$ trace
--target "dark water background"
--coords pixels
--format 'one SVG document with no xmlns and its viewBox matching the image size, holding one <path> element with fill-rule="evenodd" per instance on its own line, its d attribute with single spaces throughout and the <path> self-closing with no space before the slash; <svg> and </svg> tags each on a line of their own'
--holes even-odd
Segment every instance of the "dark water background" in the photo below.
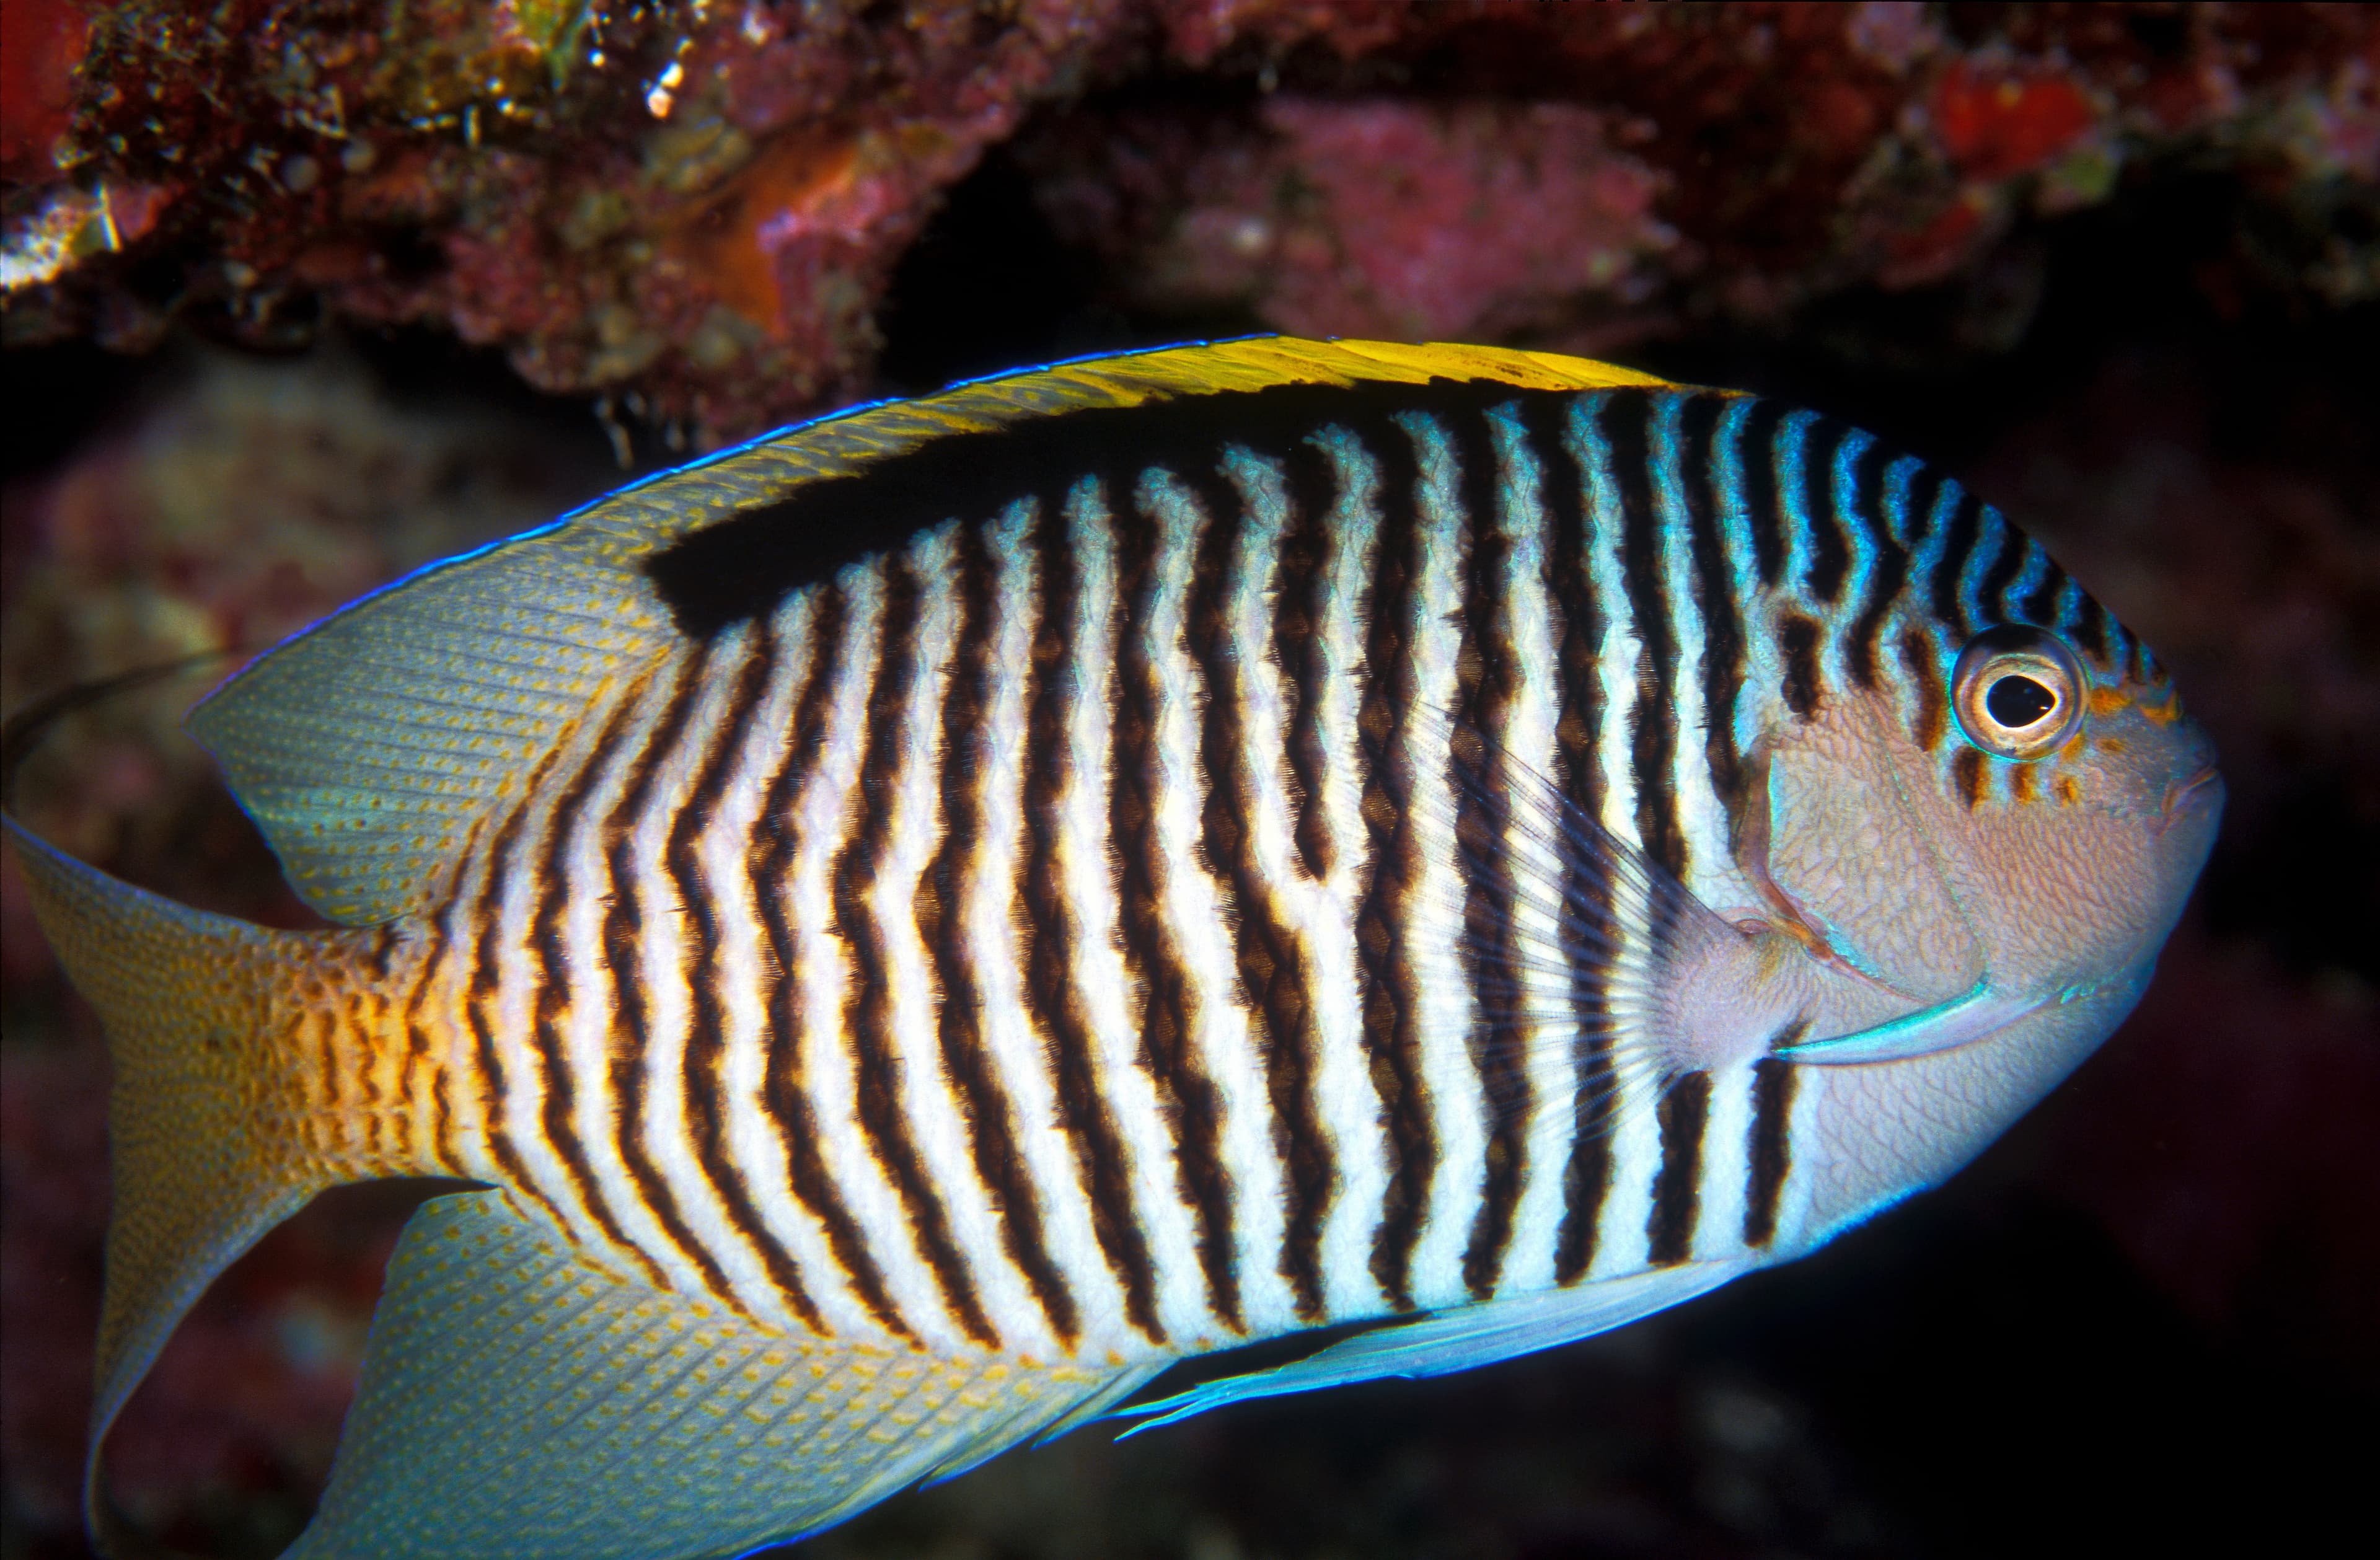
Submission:
<svg viewBox="0 0 2380 1560">
<path fill-rule="evenodd" d="M 2227 282 L 2242 198 L 2231 181 L 2176 174 L 2098 210 L 2044 225 L 2010 280 L 2018 324 L 1996 351 L 1948 347 L 1944 315 L 1973 293 L 1849 294 L 1767 334 L 1681 332 L 1613 355 L 1667 376 L 1763 390 L 1840 414 L 1941 463 L 2008 509 L 2163 653 L 2224 752 L 2233 799 L 2213 865 L 2140 1013 L 2070 1081 L 1964 1174 L 1804 1261 L 1605 1339 L 1444 1381 L 1378 1384 L 1239 1408 L 1117 1445 L 1099 1429 L 884 1506 L 801 1552 L 822 1556 L 1724 1556 L 2340 1552 L 2370 1538 L 2380 1425 L 2380 418 L 2374 306 L 2335 309 Z M 128 1499 L 185 1541 L 227 1554 L 270 1554 L 294 1531 L 325 1465 L 374 1272 L 412 1194 L 370 1190 L 326 1199 L 220 1283 L 119 1434 Z M 103 1191 L 92 1030 L 42 957 L 12 947 L 6 994 L 6 1555 L 78 1554 L 71 1505 Z M 1146 317 L 1107 299 L 997 158 L 964 187 L 899 273 L 886 321 L 886 385 L 906 391 L 1062 354 L 1254 327 L 1247 319 Z M 454 457 L 472 516 L 556 506 L 617 480 L 584 407 L 539 402 L 497 362 L 420 335 L 349 339 L 338 370 L 442 439 L 455 417 L 502 430 L 504 448 Z M 90 463 L 143 458 L 125 431 L 203 393 L 217 350 L 190 342 L 142 360 L 60 346 L 9 358 L 9 594 L 18 602 L 67 533 L 18 523 Z M 241 903 L 263 859 L 218 801 L 175 799 L 172 829 L 110 836 L 161 884 Z M 296 359 L 240 364 L 248 387 L 315 370 Z M 19 662 L 10 684 L 19 695 L 51 668 Z M 125 791 L 155 802 L 171 778 Z"/>
</svg>

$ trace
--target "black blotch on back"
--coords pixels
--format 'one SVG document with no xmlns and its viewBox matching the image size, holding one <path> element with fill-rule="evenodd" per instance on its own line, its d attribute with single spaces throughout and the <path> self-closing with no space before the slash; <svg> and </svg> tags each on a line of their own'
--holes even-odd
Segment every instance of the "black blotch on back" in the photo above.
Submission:
<svg viewBox="0 0 2380 1560">
<path fill-rule="evenodd" d="M 1111 479 L 1111 492 L 1129 493 L 1138 473 L 1151 465 L 1196 463 L 1230 442 L 1274 452 L 1327 423 L 1368 420 L 1407 410 L 1474 411 L 1517 399 L 1567 396 L 1576 392 L 1524 390 L 1501 382 L 1437 378 L 1420 384 L 1291 384 L 1191 396 L 1133 408 L 1096 408 L 1036 417 L 990 431 L 948 435 L 876 462 L 853 475 L 808 483 L 783 499 L 741 510 L 659 550 L 644 567 L 681 632 L 705 640 L 734 623 L 767 614 L 788 591 L 828 576 L 847 564 L 891 548 L 920 530 L 954 518 L 988 516 L 1016 498 L 1047 491 L 1052 480 L 1096 474 Z"/>
</svg>

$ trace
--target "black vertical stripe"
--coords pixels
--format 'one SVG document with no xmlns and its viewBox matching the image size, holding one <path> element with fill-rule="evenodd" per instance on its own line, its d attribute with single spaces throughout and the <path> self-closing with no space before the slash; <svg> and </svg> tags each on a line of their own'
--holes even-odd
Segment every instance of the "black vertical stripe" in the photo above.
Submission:
<svg viewBox="0 0 2380 1560">
<path fill-rule="evenodd" d="M 1504 527 L 1499 490 L 1513 482 L 1512 473 L 1500 473 L 1485 418 L 1467 409 L 1441 420 L 1451 434 L 1457 465 L 1458 510 L 1468 535 L 1458 652 L 1453 763 L 1463 777 L 1457 793 L 1456 833 L 1464 898 L 1463 962 L 1475 1006 L 1467 1042 L 1488 1109 L 1481 1197 L 1463 1261 L 1463 1283 L 1475 1299 L 1491 1296 L 1502 1273 L 1527 1172 L 1528 1128 L 1536 1104 L 1527 1061 L 1527 1034 L 1513 977 L 1528 961 L 1519 937 L 1513 863 L 1507 841 L 1512 811 L 1511 772 L 1506 762 L 1509 717 L 1523 678 L 1505 591 L 1512 547 Z"/>
<path fill-rule="evenodd" d="M 1654 502 L 1650 422 L 1655 408 L 1647 391 L 1620 391 L 1603 397 L 1599 415 L 1620 500 L 1621 583 L 1630 603 L 1641 652 L 1636 671 L 1638 689 L 1632 716 L 1631 756 L 1637 791 L 1636 825 L 1645 856 L 1681 881 L 1688 871 L 1688 846 L 1679 815 L 1673 765 L 1679 735 L 1675 695 L 1679 655 L 1662 567 L 1663 528 Z"/>
<path fill-rule="evenodd" d="M 1600 643 L 1606 626 L 1594 582 L 1585 479 L 1563 426 L 1577 398 L 1529 397 L 1520 404 L 1528 451 L 1539 469 L 1547 515 L 1547 590 L 1558 618 L 1556 691 L 1558 705 L 1556 737 L 1565 798 L 1586 817 L 1599 820 L 1606 788 L 1599 753 L 1604 711 L 1599 673 Z"/>
<path fill-rule="evenodd" d="M 361 1103 L 365 1112 L 366 1152 L 374 1165 L 388 1164 L 388 1135 L 394 1118 L 403 1113 L 403 1102 L 399 1099 L 394 1111 L 385 1105 L 379 1081 L 380 1064 L 377 1056 L 368 1052 L 359 1054 L 356 1073 L 361 1087 Z M 342 1002 L 339 1021 L 340 1032 L 364 1037 L 384 1034 L 388 1002 L 383 993 L 367 985 L 351 989 Z"/>
<path fill-rule="evenodd" d="M 1578 1079 L 1572 1103 L 1572 1131 L 1563 1171 L 1562 1209 L 1555 1243 L 1555 1277 L 1566 1286 L 1582 1279 L 1597 1255 L 1600 1213 L 1611 1183 L 1613 1165 L 1610 1134 L 1616 1093 L 1607 996 L 1603 985 L 1590 970 L 1587 959 L 1572 961 L 1572 1001 L 1580 1029 L 1575 1045 Z"/>
<path fill-rule="evenodd" d="M 2005 596 L 2010 585 L 2022 572 L 2033 549 L 2028 539 L 1995 513 L 1993 529 L 2001 548 L 1979 582 L 1978 600 L 1986 620 L 1993 623 L 2006 622 L 2010 616 Z"/>
<path fill-rule="evenodd" d="M 1599 818 L 1605 789 L 1598 746 L 1604 716 L 1598 672 L 1599 643 L 1604 626 L 1588 559 L 1597 540 L 1590 534 L 1585 479 L 1564 428 L 1579 399 L 1526 396 L 1520 406 L 1528 451 L 1538 466 L 1546 507 L 1548 591 L 1558 617 L 1556 680 L 1558 762 L 1564 798 L 1584 818 Z M 1609 1188 L 1612 1163 L 1609 1131 L 1612 1100 L 1608 999 L 1600 969 L 1594 959 L 1578 958 L 1571 962 L 1570 1001 L 1578 1029 L 1572 1132 L 1562 1173 L 1563 1208 L 1556 1237 L 1556 1276 L 1564 1286 L 1578 1281 L 1594 1260 L 1601 1204 Z M 1577 915 L 1609 919 L 1608 885 L 1601 875 L 1573 862 L 1562 888 L 1565 926 Z"/>
<path fill-rule="evenodd" d="M 1696 599 L 1702 628 L 1702 660 L 1706 760 L 1715 796 L 1732 828 L 1740 826 L 1746 788 L 1744 766 L 1735 740 L 1736 709 L 1746 670 L 1746 646 L 1742 603 L 1738 602 L 1720 531 L 1715 492 L 1714 429 L 1729 403 L 1724 397 L 1699 394 L 1685 401 L 1681 419 L 1681 475 Z"/>
<path fill-rule="evenodd" d="M 831 1251 L 861 1303 L 887 1331 L 916 1343 L 918 1337 L 891 1301 L 878 1263 L 823 1160 L 820 1127 L 810 1104 L 806 1072 L 807 1036 L 801 987 L 805 977 L 789 895 L 801 838 L 793 814 L 822 757 L 849 613 L 848 598 L 840 583 L 819 585 L 809 638 L 807 678 L 799 695 L 782 763 L 769 784 L 747 848 L 749 882 L 770 954 L 763 992 L 770 1044 L 761 1098 L 787 1157 L 789 1188 L 820 1223 Z M 865 648 L 855 642 L 847 652 L 856 658 Z"/>
<path fill-rule="evenodd" d="M 339 1029 L 335 1015 L 327 1008 L 310 1005 L 303 1012 L 298 1021 L 300 1030 L 311 1026 L 318 1030 L 314 1042 L 320 1088 L 328 1118 L 336 1122 L 348 1113 L 344 1109 L 342 1073 L 336 1043 Z"/>
<path fill-rule="evenodd" d="M 1290 1285 L 1298 1316 L 1310 1322 L 1322 1319 L 1321 1232 L 1337 1176 L 1336 1158 L 1316 1114 L 1312 1082 L 1321 1046 L 1305 948 L 1281 914 L 1257 861 L 1250 808 L 1256 765 L 1271 760 L 1252 750 L 1242 715 L 1250 696 L 1245 664 L 1233 646 L 1230 616 L 1236 579 L 1234 565 L 1247 524 L 1245 494 L 1219 473 L 1203 470 L 1196 490 L 1208 519 L 1195 559 L 1186 638 L 1205 688 L 1199 756 L 1206 784 L 1200 851 L 1227 907 L 1241 1001 L 1250 1027 L 1250 1041 L 1265 1068 L 1275 1152 L 1284 1176 L 1284 1231 L 1279 1270 Z M 1298 593 L 1299 580 L 1278 580 L 1281 598 Z M 1279 558 L 1250 561 L 1258 572 Z"/>
<path fill-rule="evenodd" d="M 1782 1189 L 1791 1167 L 1791 1115 L 1797 1079 L 1794 1065 L 1774 1053 L 1798 1042 L 1808 1028 L 1807 1020 L 1795 1020 L 1770 1042 L 1770 1053 L 1754 1064 L 1754 1112 L 1748 1140 L 1748 1178 L 1742 1234 L 1745 1246 L 1763 1249 L 1774 1239 Z"/>
<path fill-rule="evenodd" d="M 639 963 L 645 915 L 638 888 L 633 835 L 661 767 L 682 738 L 708 669 L 712 646 L 707 642 L 695 645 L 631 769 L 628 784 L 603 825 L 609 901 L 602 925 L 602 946 L 613 990 L 617 1041 L 610 1057 L 609 1077 L 616 1107 L 614 1141 L 631 1181 L 665 1236 L 697 1267 L 714 1297 L 733 1306 L 738 1302 L 722 1267 L 693 1232 L 675 1196 L 644 1144 L 649 1115 L 644 1091 L 646 1058 L 651 1038 L 650 1003 Z"/>
<path fill-rule="evenodd" d="M 996 634 L 995 592 L 1001 561 L 990 554 L 982 527 L 966 527 L 958 534 L 956 594 L 962 619 L 941 715 L 942 842 L 917 885 L 916 920 L 940 984 L 936 1018 L 944 1071 L 964 1102 L 973 1162 L 1001 1225 L 1004 1249 L 1022 1274 L 1057 1337 L 1071 1348 L 1082 1330 L 1078 1307 L 1047 1248 L 1036 1188 L 1018 1148 L 1013 1103 L 986 1048 L 983 1031 L 984 997 L 976 969 L 965 897 L 983 832 L 989 708 Z"/>
<path fill-rule="evenodd" d="M 688 1032 L 682 1060 L 684 1097 L 694 1153 L 730 1222 L 758 1255 L 786 1304 L 814 1331 L 824 1332 L 822 1318 L 801 1279 L 792 1255 L 766 1226 L 730 1148 L 725 1099 L 725 1000 L 721 988 L 719 895 L 702 862 L 698 843 L 735 772 L 746 732 L 772 676 L 778 655 L 774 634 L 764 625 L 755 630 L 756 645 L 747 651 L 693 787 L 672 822 L 664 856 L 682 908 L 686 936 L 683 969 L 689 999 Z"/>
<path fill-rule="evenodd" d="M 1958 626 L 1963 635 L 1972 635 L 1979 627 L 1965 611 L 1960 582 L 1982 533 L 1983 504 L 1972 494 L 1959 489 L 1956 504 L 1946 530 L 1944 545 L 1934 566 L 1930 585 L 1934 616 L 1943 624 Z"/>
<path fill-rule="evenodd" d="M 1907 580 L 1910 553 L 1895 532 L 1903 529 L 1893 522 L 1903 518 L 1885 515 L 1880 473 L 1888 457 L 1880 445 L 1871 445 L 1858 460 L 1861 511 L 1852 519 L 1864 524 L 1876 553 L 1865 601 L 1852 626 L 1845 655 L 1854 686 L 1866 690 L 1876 686 L 1883 625 L 1898 603 Z M 1930 484 L 1938 483 L 1939 477 L 1921 471 L 1903 498 L 1904 515 L 1916 517 L 1915 525 L 1922 526 L 1931 506 L 1917 499 L 1930 496 Z"/>
<path fill-rule="evenodd" d="M 399 1071 L 395 1095 L 400 1105 L 410 1111 L 416 1090 L 418 1071 L 427 1064 L 426 1035 L 416 1020 L 434 963 L 428 950 L 443 941 L 443 930 L 434 916 L 427 926 L 419 958 L 408 971 L 400 1000 L 395 990 L 391 991 L 392 1007 L 388 1016 L 391 1027 L 406 1035 L 406 1042 L 398 1057 Z"/>
<path fill-rule="evenodd" d="M 1944 489 L 1949 486 L 1949 480 L 1939 469 L 1921 462 L 1913 474 L 1904 499 L 1901 535 L 1907 546 L 1914 549 L 1932 534 L 1937 516 L 1941 509 Z"/>
<path fill-rule="evenodd" d="M 1320 703 L 1325 669 L 1321 640 L 1332 546 L 1331 518 L 1338 498 L 1336 469 L 1318 444 L 1310 438 L 1294 442 L 1282 461 L 1290 514 L 1281 548 L 1272 650 L 1282 672 L 1287 761 L 1290 774 L 1293 837 L 1306 875 L 1317 880 L 1328 878 L 1335 859 L 1324 792 L 1327 760 L 1320 725 Z"/>
<path fill-rule="evenodd" d="M 1178 867 L 1165 859 L 1157 836 L 1156 808 L 1160 769 L 1158 718 L 1162 696 L 1161 669 L 1148 641 L 1158 582 L 1156 566 L 1161 530 L 1135 496 L 1118 527 L 1119 590 L 1123 607 L 1117 654 L 1118 694 L 1114 708 L 1110 847 L 1117 866 L 1123 948 L 1129 975 L 1140 993 L 1140 1058 L 1172 1122 L 1179 1185 L 1197 1225 L 1196 1247 L 1213 1312 L 1234 1330 L 1243 1327 L 1229 1174 L 1220 1152 L 1220 1095 L 1203 1069 L 1196 1043 L 1197 997 L 1163 925 L 1162 874 Z"/>
<path fill-rule="evenodd" d="M 1072 785 L 1094 785 L 1099 776 L 1074 774 L 1070 729 L 1082 684 L 1073 636 L 1082 586 L 1063 503 L 1053 494 L 1041 501 L 1032 540 L 1039 574 L 1040 603 L 1031 653 L 1023 812 L 1028 836 L 1016 881 L 1024 935 L 1025 999 L 1039 1033 L 1046 1037 L 1054 1094 L 1090 1213 L 1093 1235 L 1118 1282 L 1128 1322 L 1160 1347 L 1168 1340 L 1156 1314 L 1154 1265 L 1133 1206 L 1129 1164 L 1111 1109 L 1101 1092 L 1093 1030 L 1075 968 L 1080 928 L 1064 884 L 1063 800 Z"/>
<path fill-rule="evenodd" d="M 1364 1040 L 1370 1076 L 1382 1104 L 1390 1163 L 1369 1269 L 1393 1307 L 1412 1308 L 1411 1266 L 1439 1153 L 1419 1055 L 1418 979 L 1408 937 L 1421 864 L 1411 815 L 1413 775 L 1402 747 L 1416 700 L 1412 653 L 1423 544 L 1416 512 L 1417 464 L 1411 438 L 1392 423 L 1372 423 L 1358 432 L 1380 466 L 1379 519 L 1357 724 L 1364 758 L 1362 812 L 1370 847 L 1367 876 L 1355 916 Z"/>
<path fill-rule="evenodd" d="M 2082 593 L 2077 623 L 2073 633 L 2074 640 L 2103 666 L 2111 664 L 2107 629 L 2107 620 L 2104 608 L 2086 591 Z"/>
<path fill-rule="evenodd" d="M 1782 692 L 1789 708 L 1797 716 L 1805 720 L 1813 717 L 1821 707 L 1824 684 L 1818 652 L 1822 629 L 1815 619 L 1790 611 L 1780 616 L 1777 629 L 1779 644 L 1784 659 Z"/>
<path fill-rule="evenodd" d="M 905 767 L 905 737 L 908 705 L 923 669 L 919 630 L 923 591 L 913 562 L 896 555 L 885 565 L 885 646 L 868 701 L 857 810 L 847 841 L 831 873 L 835 930 L 849 949 L 856 978 L 845 1005 L 845 1030 L 854 1060 L 857 1115 L 870 1149 L 902 1201 L 919 1249 L 962 1332 L 989 1348 L 1002 1345 L 983 1309 L 972 1276 L 950 1230 L 948 1214 L 913 1140 L 902 1096 L 903 1066 L 895 1046 L 889 954 L 872 909 L 877 885 L 888 864 L 892 824 Z"/>
<path fill-rule="evenodd" d="M 426 919 L 426 930 L 402 1018 L 407 1038 L 405 1096 L 409 1103 L 414 1092 L 414 1068 L 431 1066 L 431 1140 L 435 1163 L 451 1173 L 456 1165 L 450 1112 L 445 1108 L 449 1066 L 430 1064 L 431 1034 L 422 1014 L 431 989 L 441 983 L 448 945 L 447 916 L 452 912 L 451 905 L 439 905 Z M 477 824 L 460 854 L 466 859 L 476 841 Z"/>
<path fill-rule="evenodd" d="M 390 923 L 375 930 L 368 940 L 364 963 L 370 988 L 376 992 L 384 992 L 391 980 L 395 953 L 399 942 L 399 932 L 396 923 Z"/>
<path fill-rule="evenodd" d="M 477 898 L 458 907 L 471 936 L 464 1004 L 467 1023 L 472 1034 L 479 1074 L 484 1090 L 489 1145 L 498 1165 L 511 1185 L 529 1195 L 544 1208 L 561 1229 L 570 1227 L 553 1202 L 531 1178 L 513 1140 L 507 1115 L 510 1085 L 489 1008 L 501 993 L 501 909 L 513 852 L 534 799 L 525 792 L 490 842 L 486 871 Z"/>
<path fill-rule="evenodd" d="M 1780 512 L 1778 434 L 1787 409 L 1779 403 L 1764 400 L 1756 402 L 1745 423 L 1742 438 L 1743 513 L 1753 545 L 1755 562 L 1761 586 L 1773 589 L 1779 582 L 1785 560 L 1784 522 Z"/>
<path fill-rule="evenodd" d="M 1834 467 L 1837 455 L 1852 430 L 1831 418 L 1817 418 L 1808 424 L 1803 445 L 1803 490 L 1802 517 L 1806 527 L 1808 566 L 1803 579 L 1813 600 L 1831 605 L 1840 599 L 1849 566 L 1848 541 L 1844 530 L 1845 520 L 1835 502 Z"/>
<path fill-rule="evenodd" d="M 546 1079 L 540 1121 L 544 1136 L 606 1237 L 622 1249 L 636 1252 L 658 1283 L 662 1273 L 631 1241 L 604 1198 L 576 1123 L 577 1076 L 567 1048 L 564 1017 L 577 999 L 564 924 L 571 896 L 568 865 L 569 841 L 643 691 L 641 684 L 620 697 L 557 803 L 546 827 L 544 854 L 537 873 L 538 899 L 532 914 L 529 939 L 540 967 L 532 1005 L 531 1038 Z M 535 797 L 544 783 L 542 771 L 523 794 Z"/>
<path fill-rule="evenodd" d="M 393 922 L 360 934 L 362 981 L 347 988 L 342 1018 L 343 1031 L 359 1036 L 386 1034 L 391 1009 L 389 972 L 391 958 L 398 930 Z M 386 1136 L 394 1113 L 383 1107 L 378 1060 L 370 1057 L 355 1069 L 366 1115 L 367 1146 L 375 1163 L 386 1162 Z M 400 1113 L 409 1097 L 401 1091 L 407 1066 L 405 1053 L 400 1049 L 396 1056 L 398 1074 L 395 1102 Z"/>
<path fill-rule="evenodd" d="M 2057 597 L 2068 582 L 2066 571 L 2052 558 L 2046 558 L 2041 583 L 2019 603 L 2018 612 L 2027 621 L 2041 626 L 2053 626 L 2056 622 Z"/>
<path fill-rule="evenodd" d="M 1879 539 L 1900 542 L 1906 517 L 1888 511 L 1884 480 L 1897 457 L 1891 448 L 1872 437 L 1862 435 L 1863 444 L 1852 460 L 1848 508 L 1840 494 L 1829 486 L 1837 521 L 1849 531 L 1855 531 L 1874 546 Z"/>
<path fill-rule="evenodd" d="M 439 1162 L 458 1175 L 462 1170 L 455 1139 L 452 1071 L 442 1067 L 432 1078 L 433 1138 L 439 1148 Z"/>
<path fill-rule="evenodd" d="M 1706 1072 L 1694 1071 L 1678 1076 L 1662 1094 L 1657 1112 L 1659 1131 L 1660 1163 L 1655 1180 L 1647 1227 L 1649 1264 L 1656 1267 L 1678 1264 L 1690 1257 L 1699 1212 L 1699 1186 L 1704 1136 L 1708 1115 L 1712 1081 Z"/>
</svg>

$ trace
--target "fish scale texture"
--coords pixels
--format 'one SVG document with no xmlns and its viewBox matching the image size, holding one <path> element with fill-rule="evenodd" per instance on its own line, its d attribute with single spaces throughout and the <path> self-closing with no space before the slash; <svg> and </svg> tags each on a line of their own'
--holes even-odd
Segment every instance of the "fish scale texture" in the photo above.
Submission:
<svg viewBox="0 0 2380 1560">
<path fill-rule="evenodd" d="M 438 1199 L 416 1215 L 393 1260 L 358 1397 L 321 1512 L 289 1558 L 638 1557 L 725 1555 L 814 1530 L 891 1492 L 1028 1435 L 1112 1383 L 1110 1371 L 1037 1368 L 991 1357 L 940 1359 L 764 1333 L 712 1302 L 692 1301 L 599 1274 L 557 1235 L 490 1192 Z"/>
<path fill-rule="evenodd" d="M 306 901 L 331 920 L 370 925 L 409 908 L 496 789 L 534 758 L 620 662 L 646 648 L 633 596 L 623 602 L 615 576 L 548 550 L 528 559 L 516 548 L 441 565 L 434 593 L 393 590 L 376 594 L 316 627 L 311 654 L 268 654 L 234 684 L 240 697 L 212 699 L 194 713 L 189 729 L 215 755 Z"/>
</svg>

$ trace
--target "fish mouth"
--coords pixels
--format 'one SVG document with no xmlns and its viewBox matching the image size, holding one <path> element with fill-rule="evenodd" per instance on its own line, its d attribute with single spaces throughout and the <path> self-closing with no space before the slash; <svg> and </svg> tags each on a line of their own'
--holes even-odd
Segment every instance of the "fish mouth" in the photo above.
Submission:
<svg viewBox="0 0 2380 1560">
<path fill-rule="evenodd" d="M 2218 769 L 2211 763 L 2167 789 L 2158 831 L 2162 833 L 2185 821 L 2210 814 L 2218 810 L 2225 798 L 2225 787 Z"/>
</svg>

